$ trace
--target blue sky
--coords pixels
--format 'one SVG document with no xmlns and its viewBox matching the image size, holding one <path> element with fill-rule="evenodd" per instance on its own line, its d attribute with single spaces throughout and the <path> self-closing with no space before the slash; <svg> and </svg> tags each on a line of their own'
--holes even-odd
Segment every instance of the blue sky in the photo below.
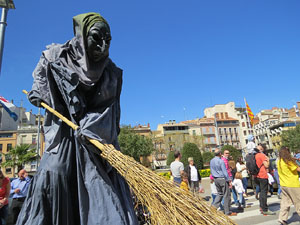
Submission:
<svg viewBox="0 0 300 225">
<path fill-rule="evenodd" d="M 123 88 L 121 98 L 121 123 L 134 125 L 150 123 L 152 129 L 156 129 L 157 124 L 172 120 L 180 121 L 203 116 L 204 108 L 233 101 L 242 107 L 245 96 L 255 115 L 260 110 L 270 108 L 274 106 L 291 108 L 299 99 L 300 65 L 300 0 L 280 0 L 195 0 L 191 1 L 163 0 L 142 1 L 134 0 L 126 1 L 72 0 L 53 0 L 48 3 L 38 0 L 14 0 L 17 9 L 8 12 L 2 67 L 0 78 L 0 94 L 9 100 L 13 99 L 16 105 L 20 106 L 22 100 L 25 108 L 37 111 L 26 99 L 21 89 L 31 90 L 32 74 L 42 52 L 48 44 L 65 42 L 73 37 L 72 17 L 78 14 L 92 11 L 98 12 L 106 18 L 111 27 L 112 37 L 110 57 L 123 71 Z"/>
</svg>

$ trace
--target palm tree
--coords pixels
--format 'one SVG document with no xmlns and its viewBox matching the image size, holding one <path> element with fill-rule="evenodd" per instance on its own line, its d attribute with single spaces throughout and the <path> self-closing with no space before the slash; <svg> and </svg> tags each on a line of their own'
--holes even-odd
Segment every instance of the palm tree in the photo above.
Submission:
<svg viewBox="0 0 300 225">
<path fill-rule="evenodd" d="M 26 163 L 36 160 L 37 154 L 36 155 L 36 150 L 35 148 L 31 148 L 31 145 L 29 144 L 20 144 L 22 145 L 18 145 L 14 148 L 10 150 L 6 153 L 3 153 L 5 157 L 5 161 L 1 163 L 1 166 L 6 168 L 7 167 L 11 167 L 12 169 L 13 178 L 15 175 L 15 167 L 17 167 L 17 171 L 18 171 L 23 168 Z"/>
</svg>

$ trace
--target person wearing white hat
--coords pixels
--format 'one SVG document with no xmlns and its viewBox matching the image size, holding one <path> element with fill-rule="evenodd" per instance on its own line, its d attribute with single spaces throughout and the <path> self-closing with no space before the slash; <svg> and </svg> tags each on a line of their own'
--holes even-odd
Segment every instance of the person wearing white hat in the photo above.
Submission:
<svg viewBox="0 0 300 225">
<path fill-rule="evenodd" d="M 254 150 L 255 147 L 256 149 L 256 144 L 254 143 L 254 139 L 253 135 L 249 134 L 251 135 L 248 135 L 247 140 L 248 138 L 248 142 L 246 146 L 247 150 L 248 153 L 252 153 Z"/>
</svg>

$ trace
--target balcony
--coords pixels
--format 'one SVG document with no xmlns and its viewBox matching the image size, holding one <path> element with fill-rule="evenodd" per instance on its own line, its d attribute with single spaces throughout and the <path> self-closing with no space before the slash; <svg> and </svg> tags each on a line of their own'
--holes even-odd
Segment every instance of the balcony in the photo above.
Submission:
<svg viewBox="0 0 300 225">
<path fill-rule="evenodd" d="M 202 131 L 202 135 L 215 135 L 215 132 L 213 131 Z"/>
</svg>

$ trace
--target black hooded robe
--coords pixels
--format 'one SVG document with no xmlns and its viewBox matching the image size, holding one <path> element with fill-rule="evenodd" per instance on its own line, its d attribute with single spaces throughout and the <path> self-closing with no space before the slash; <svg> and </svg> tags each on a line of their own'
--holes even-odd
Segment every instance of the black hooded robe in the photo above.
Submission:
<svg viewBox="0 0 300 225">
<path fill-rule="evenodd" d="M 39 99 L 47 104 L 81 127 L 80 131 L 75 131 L 51 113 L 46 111 L 44 126 L 44 130 L 46 145 L 44 154 L 37 172 L 31 183 L 28 194 L 18 218 L 17 225 L 80 225 L 107 225 L 138 224 L 134 211 L 130 191 L 126 182 L 111 165 L 99 156 L 99 150 L 82 138 L 83 135 L 96 139 L 103 143 L 112 144 L 119 150 L 117 138 L 119 131 L 120 109 L 120 95 L 122 83 L 122 71 L 108 58 L 97 68 L 93 72 L 100 72 L 99 79 L 94 83 L 88 85 L 81 81 L 80 72 L 86 66 L 82 64 L 82 42 L 76 37 L 62 45 L 56 44 L 51 45 L 43 54 L 33 74 L 34 82 L 32 89 L 29 93 L 29 99 L 34 105 Z"/>
</svg>

